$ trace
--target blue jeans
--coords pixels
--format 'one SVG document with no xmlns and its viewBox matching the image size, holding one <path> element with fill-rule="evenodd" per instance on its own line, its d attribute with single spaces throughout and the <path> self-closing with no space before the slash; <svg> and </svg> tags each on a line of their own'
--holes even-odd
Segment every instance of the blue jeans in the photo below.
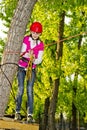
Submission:
<svg viewBox="0 0 87 130">
<path fill-rule="evenodd" d="M 26 74 L 26 72 L 24 68 L 20 67 L 18 69 L 18 76 L 17 74 L 18 80 L 18 93 L 16 101 L 16 112 L 20 112 L 22 102 L 22 98 L 24 91 L 24 82 Z M 33 88 L 36 76 L 36 72 L 35 69 L 32 69 L 32 76 L 30 80 L 28 80 L 26 84 L 27 84 L 26 88 L 27 86 L 27 108 L 28 112 L 27 110 L 28 114 L 33 114 Z"/>
</svg>

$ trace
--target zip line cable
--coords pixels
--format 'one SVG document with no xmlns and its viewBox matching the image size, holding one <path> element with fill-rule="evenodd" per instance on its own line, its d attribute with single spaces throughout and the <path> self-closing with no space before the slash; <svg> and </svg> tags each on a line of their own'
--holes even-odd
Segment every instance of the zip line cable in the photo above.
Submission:
<svg viewBox="0 0 87 130">
<path fill-rule="evenodd" d="M 45 45 L 44 44 L 44 48 L 49 47 L 47 46 L 51 46 L 55 44 L 63 42 L 70 39 L 78 37 L 78 36 L 87 34 L 87 32 L 80 32 L 80 33 L 75 35 L 64 38 L 58 41 L 56 41 L 52 43 Z M 20 52 L 7 50 L 8 51 L 3 52 L 6 54 L 20 54 Z M 25 52 L 24 53 L 25 55 Z"/>
<path fill-rule="evenodd" d="M 75 35 L 62 39 L 58 41 L 56 41 L 53 43 L 46 45 L 45 46 L 45 47 L 54 45 L 55 44 L 60 43 L 65 41 L 79 36 L 85 34 L 83 35 L 87 34 L 87 32 L 82 32 L 80 33 Z"/>
<path fill-rule="evenodd" d="M 2 72 L 9 83 L 11 88 L 12 93 L 11 93 L 14 99 L 16 100 L 14 95 L 15 95 L 12 88 L 12 85 L 9 79 L 5 73 L 2 69 L 2 66 L 5 65 L 5 64 L 1 65 L 0 66 L 1 72 Z M 9 64 L 9 63 L 5 63 L 8 64 Z M 11 64 L 12 63 L 10 63 L 10 64 Z"/>
</svg>

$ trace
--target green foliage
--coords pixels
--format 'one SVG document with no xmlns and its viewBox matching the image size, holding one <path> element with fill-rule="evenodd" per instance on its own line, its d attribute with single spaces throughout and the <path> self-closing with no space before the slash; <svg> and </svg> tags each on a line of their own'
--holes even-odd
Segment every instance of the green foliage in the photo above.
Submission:
<svg viewBox="0 0 87 130">
<path fill-rule="evenodd" d="M 73 86 L 74 84 L 77 88 L 77 92 L 76 97 L 74 100 L 74 102 L 77 108 L 81 114 L 82 117 L 85 112 L 86 114 L 87 106 L 86 98 L 87 84 L 87 46 L 86 44 L 87 40 L 87 36 L 82 34 L 83 39 L 80 50 L 78 50 L 79 35 L 78 35 L 87 30 L 87 9 L 86 4 L 87 4 L 86 0 L 69 0 L 67 1 L 63 0 L 57 1 L 59 0 L 39 0 L 36 4 L 33 10 L 33 12 L 29 23 L 26 30 L 26 33 L 29 33 L 29 25 L 30 25 L 32 21 L 39 21 L 42 23 L 43 27 L 43 33 L 41 37 L 42 40 L 44 41 L 45 47 L 44 55 L 42 64 L 38 66 L 37 71 L 37 79 L 34 86 L 34 115 L 36 119 L 40 114 L 44 113 L 43 112 L 45 99 L 52 96 L 53 82 L 54 80 L 60 76 L 60 86 L 59 90 L 58 101 L 56 110 L 56 114 L 58 114 L 62 112 L 66 112 L 68 119 L 71 115 L 72 103 L 72 98 Z M 60 13 L 63 9 L 66 13 L 66 18 L 64 27 L 64 38 L 68 38 L 63 43 L 63 54 L 62 61 L 56 61 L 56 44 L 52 44 L 57 41 L 58 41 L 58 28 L 60 17 Z M 15 9 L 17 5 L 18 0 L 9 1 L 11 0 L 3 0 L 2 5 L 0 5 L 1 10 L 0 13 L 1 19 L 6 20 L 5 24 L 8 28 L 9 26 Z M 9 101 L 8 106 L 6 110 L 7 113 L 13 113 L 15 109 L 15 103 L 13 98 L 11 94 Z M 24 95 L 23 99 L 24 103 L 22 105 L 25 111 L 26 111 L 26 101 L 27 99 L 26 94 L 26 89 Z M 16 96 L 17 88 L 17 83 L 13 82 L 13 89 L 15 93 L 15 97 Z M 3 41 L 1 39 L 0 44 L 2 47 L 0 51 L 0 56 L 1 56 L 4 45 Z M 74 75 L 77 71 L 78 72 L 78 76 L 76 80 L 74 80 Z M 69 22 L 66 23 L 66 21 L 69 17 Z M 76 37 L 71 37 L 75 35 L 77 35 Z M 24 114 L 23 110 L 22 109 L 22 114 Z"/>
<path fill-rule="evenodd" d="M 0 41 L 0 63 L 2 58 L 2 54 L 4 47 L 5 43 L 4 42 L 1 38 Z"/>
<path fill-rule="evenodd" d="M 17 5 L 18 0 L 2 0 L 0 7 L 0 15 L 1 17 L 0 18 L 5 22 L 4 24 L 8 29 L 10 26 L 11 20 L 14 14 L 15 9 Z"/>
</svg>

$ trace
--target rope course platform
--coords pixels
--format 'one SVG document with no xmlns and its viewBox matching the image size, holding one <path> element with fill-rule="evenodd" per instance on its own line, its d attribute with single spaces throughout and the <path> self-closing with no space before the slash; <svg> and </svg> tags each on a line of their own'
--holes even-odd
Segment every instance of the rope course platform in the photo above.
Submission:
<svg viewBox="0 0 87 130">
<path fill-rule="evenodd" d="M 13 121 L 15 120 L 10 118 L 4 117 L 0 119 L 0 130 L 39 130 L 39 125 L 34 123 L 33 124 L 29 124 L 21 123 L 17 121 Z"/>
</svg>

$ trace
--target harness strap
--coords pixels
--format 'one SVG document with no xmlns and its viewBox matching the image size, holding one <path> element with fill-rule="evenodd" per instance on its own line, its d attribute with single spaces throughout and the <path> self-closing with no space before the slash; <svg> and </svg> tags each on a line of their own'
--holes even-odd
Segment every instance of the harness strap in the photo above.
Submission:
<svg viewBox="0 0 87 130">
<path fill-rule="evenodd" d="M 24 57 L 22 57 L 19 59 L 27 63 L 30 61 Z"/>
</svg>

